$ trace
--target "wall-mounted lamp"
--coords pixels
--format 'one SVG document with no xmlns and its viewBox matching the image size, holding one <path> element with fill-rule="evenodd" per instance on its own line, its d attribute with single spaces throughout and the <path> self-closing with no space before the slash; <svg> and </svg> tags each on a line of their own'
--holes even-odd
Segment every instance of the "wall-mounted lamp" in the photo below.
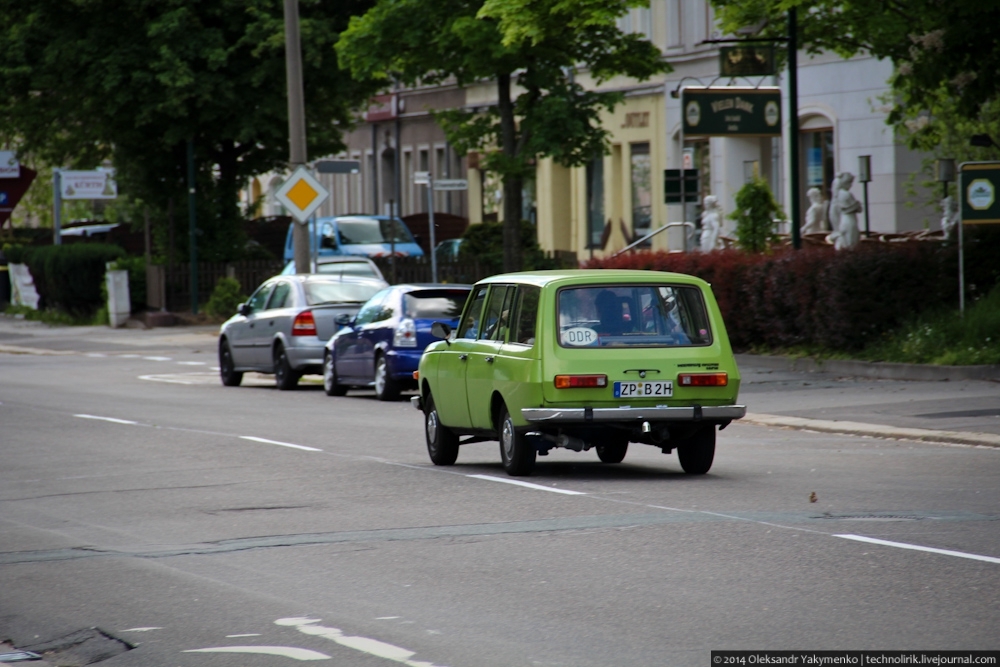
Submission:
<svg viewBox="0 0 1000 667">
<path fill-rule="evenodd" d="M 936 161 L 936 169 L 937 181 L 943 184 L 942 198 L 948 196 L 948 184 L 955 181 L 955 160 L 950 158 L 941 158 Z"/>
<path fill-rule="evenodd" d="M 859 156 L 858 179 L 863 185 L 865 222 L 865 233 L 866 237 L 870 237 L 870 218 L 868 198 L 868 184 L 871 180 L 871 156 L 867 155 Z"/>
</svg>

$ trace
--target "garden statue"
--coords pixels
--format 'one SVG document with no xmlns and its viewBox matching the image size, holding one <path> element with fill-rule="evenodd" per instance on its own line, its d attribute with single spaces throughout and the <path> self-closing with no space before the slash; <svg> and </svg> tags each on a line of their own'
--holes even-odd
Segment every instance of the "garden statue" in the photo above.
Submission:
<svg viewBox="0 0 1000 667">
<path fill-rule="evenodd" d="M 719 237 L 721 230 L 721 214 L 716 197 L 708 194 L 704 199 L 704 209 L 701 215 L 701 225 L 702 229 L 700 239 L 700 247 L 702 252 L 711 252 L 719 247 Z"/>
<path fill-rule="evenodd" d="M 841 172 L 837 177 L 836 181 L 837 187 L 834 191 L 833 199 L 836 203 L 836 209 L 839 215 L 838 219 L 830 219 L 831 226 L 837 225 L 829 237 L 837 250 L 853 247 L 859 241 L 859 233 L 857 221 L 857 214 L 863 210 L 862 206 L 851 193 L 850 189 L 853 184 L 854 176 L 849 172 Z"/>
<path fill-rule="evenodd" d="M 951 238 L 956 227 L 959 223 L 959 214 L 957 201 L 949 195 L 942 200 L 943 215 L 940 222 L 941 228 L 944 233 L 945 238 Z"/>
<path fill-rule="evenodd" d="M 813 187 L 806 192 L 811 204 L 805 214 L 805 223 L 801 230 L 802 234 L 826 231 L 826 225 L 825 208 L 822 194 L 819 188 Z"/>
</svg>

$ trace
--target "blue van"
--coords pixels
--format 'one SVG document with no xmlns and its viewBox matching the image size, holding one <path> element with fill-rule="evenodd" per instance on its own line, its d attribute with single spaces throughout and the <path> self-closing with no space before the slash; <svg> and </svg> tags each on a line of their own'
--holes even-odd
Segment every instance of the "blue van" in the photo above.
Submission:
<svg viewBox="0 0 1000 667">
<path fill-rule="evenodd" d="M 324 217 L 309 221 L 311 243 L 310 256 L 318 244 L 318 256 L 345 255 L 361 255 L 369 257 L 390 256 L 394 251 L 397 256 L 423 256 L 424 252 L 414 239 L 410 231 L 402 220 L 385 216 L 357 215 L 343 215 L 345 216 Z M 298 222 L 292 221 L 288 230 L 284 255 L 285 262 L 294 260 L 293 228 Z"/>
</svg>

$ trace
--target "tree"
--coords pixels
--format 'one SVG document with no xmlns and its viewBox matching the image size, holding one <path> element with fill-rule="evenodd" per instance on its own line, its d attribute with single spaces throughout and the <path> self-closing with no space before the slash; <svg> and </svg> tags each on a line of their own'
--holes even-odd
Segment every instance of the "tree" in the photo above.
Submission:
<svg viewBox="0 0 1000 667">
<path fill-rule="evenodd" d="M 435 83 L 453 78 L 461 85 L 482 80 L 496 81 L 497 105 L 483 111 L 456 109 L 437 113 L 445 134 L 460 154 L 475 149 L 484 153 L 483 167 L 500 175 L 503 181 L 504 241 L 504 271 L 516 270 L 522 265 L 519 250 L 522 184 L 538 157 L 551 157 L 564 166 L 581 166 L 606 152 L 607 132 L 599 126 L 601 109 L 611 110 L 622 98 L 620 94 L 588 91 L 573 79 L 577 69 L 586 69 L 599 84 L 619 74 L 642 80 L 670 69 L 652 43 L 617 29 L 616 20 L 634 6 L 648 5 L 648 0 L 380 0 L 362 17 L 354 17 L 336 45 L 342 61 L 358 79 L 381 81 L 384 87 L 395 81 L 410 85 L 418 82 Z"/>
<path fill-rule="evenodd" d="M 973 0 L 712 0 L 723 30 L 731 33 L 743 27 L 764 25 L 758 37 L 783 37 L 786 32 L 786 15 L 790 8 L 797 8 L 798 38 L 800 46 L 812 54 L 829 49 L 847 58 L 865 51 L 880 59 L 889 58 L 897 69 L 891 81 L 894 103 L 888 121 L 900 128 L 920 113 L 934 110 L 942 95 L 954 101 L 949 103 L 957 117 L 972 120 L 979 118 L 985 108 L 1000 98 L 1000 3 Z"/>
<path fill-rule="evenodd" d="M 0 79 L 5 82 L 0 98 L 0 140 L 15 145 L 21 154 L 52 164 L 92 168 L 104 159 L 113 158 L 121 189 L 162 212 L 172 197 L 180 211 L 186 196 L 185 143 L 192 138 L 197 152 L 200 241 L 220 255 L 231 255 L 239 238 L 238 190 L 247 177 L 284 166 L 288 156 L 282 0 L 39 0 L 27 3 L 16 0 L 0 0 Z M 355 82 L 338 67 L 332 46 L 352 13 L 363 13 L 371 4 L 371 0 L 343 0 L 336 3 L 300 0 L 308 146 L 313 155 L 329 154 L 341 148 L 341 129 L 352 121 L 352 109 L 371 94 L 372 85 Z"/>
<path fill-rule="evenodd" d="M 749 252 L 762 252 L 779 239 L 775 229 L 775 219 L 785 220 L 786 216 L 774 198 L 766 180 L 756 175 L 753 179 L 745 184 L 737 193 L 735 198 L 736 210 L 728 216 L 736 221 L 736 234 L 739 247 Z"/>
</svg>

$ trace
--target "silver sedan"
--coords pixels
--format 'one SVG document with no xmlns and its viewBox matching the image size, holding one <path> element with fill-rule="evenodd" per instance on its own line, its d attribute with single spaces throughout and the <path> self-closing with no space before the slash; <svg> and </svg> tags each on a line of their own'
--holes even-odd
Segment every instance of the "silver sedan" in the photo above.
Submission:
<svg viewBox="0 0 1000 667">
<path fill-rule="evenodd" d="M 384 280 L 315 274 L 311 275 L 280 275 L 265 281 L 221 328 L 219 342 L 219 361 L 222 383 L 227 386 L 237 386 L 241 383 L 244 372 L 251 371 L 274 374 L 277 388 L 284 390 L 294 389 L 303 374 L 321 374 L 325 342 L 346 322 L 350 320 L 365 301 L 388 284 Z"/>
</svg>

